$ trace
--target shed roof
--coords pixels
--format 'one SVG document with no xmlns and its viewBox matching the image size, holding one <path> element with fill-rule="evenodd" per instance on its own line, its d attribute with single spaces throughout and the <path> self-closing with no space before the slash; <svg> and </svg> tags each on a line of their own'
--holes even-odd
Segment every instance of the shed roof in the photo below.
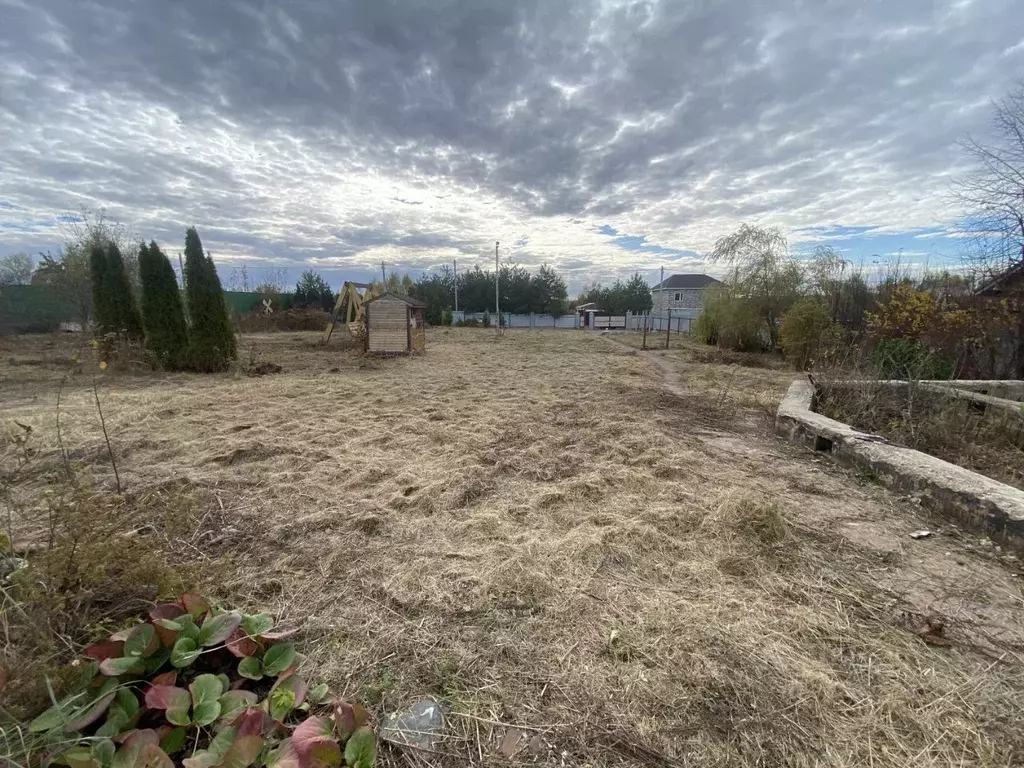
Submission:
<svg viewBox="0 0 1024 768">
<path fill-rule="evenodd" d="M 662 282 L 654 286 L 653 290 L 682 289 L 699 289 L 722 284 L 720 281 L 706 274 L 689 273 L 671 275 Z"/>
<path fill-rule="evenodd" d="M 365 301 L 364 304 L 368 304 L 378 300 L 384 297 L 389 297 L 400 300 L 413 307 L 418 308 L 426 308 L 426 303 L 411 297 L 405 296 L 390 292 L 386 292 Z"/>
</svg>

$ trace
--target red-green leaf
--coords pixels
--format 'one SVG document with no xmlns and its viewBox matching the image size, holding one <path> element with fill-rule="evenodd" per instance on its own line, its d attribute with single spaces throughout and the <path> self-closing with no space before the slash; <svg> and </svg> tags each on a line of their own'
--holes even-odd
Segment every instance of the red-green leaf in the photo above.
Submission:
<svg viewBox="0 0 1024 768">
<path fill-rule="evenodd" d="M 367 721 L 368 715 L 365 709 L 359 704 L 352 705 L 344 701 L 337 701 L 332 716 L 335 730 L 339 738 L 344 741 Z"/>
<path fill-rule="evenodd" d="M 238 735 L 245 736 L 255 734 L 260 734 L 270 731 L 275 727 L 275 723 L 271 720 L 266 712 L 256 707 L 249 707 L 238 714 L 232 724 L 237 731 Z"/>
<path fill-rule="evenodd" d="M 61 727 L 72 715 L 76 710 L 73 702 L 76 697 L 72 696 L 62 700 L 39 715 L 29 724 L 28 731 L 32 733 L 41 733 L 51 731 Z"/>
<path fill-rule="evenodd" d="M 241 615 L 230 612 L 209 617 L 203 622 L 196 640 L 198 645 L 206 647 L 223 643 L 238 627 L 241 621 Z"/>
<path fill-rule="evenodd" d="M 195 619 L 210 610 L 210 605 L 204 598 L 194 593 L 186 593 L 182 598 L 182 602 L 187 612 Z"/>
<path fill-rule="evenodd" d="M 235 739 L 223 757 L 219 765 L 223 768 L 248 768 L 257 758 L 263 747 L 263 739 L 257 735 L 236 735 Z"/>
<path fill-rule="evenodd" d="M 152 620 L 163 619 L 175 619 L 187 612 L 179 603 L 165 603 L 156 605 L 149 611 L 149 615 Z"/>
<path fill-rule="evenodd" d="M 158 745 L 159 741 L 159 734 L 154 729 L 141 729 L 130 732 L 124 740 L 123 743 L 128 746 Z"/>
<path fill-rule="evenodd" d="M 111 763 L 116 752 L 116 746 L 112 740 L 106 738 L 102 738 L 93 742 L 92 747 L 92 753 L 99 761 L 101 766 L 109 766 Z"/>
<path fill-rule="evenodd" d="M 272 631 L 274 624 L 273 619 L 269 614 L 263 613 L 243 616 L 242 627 L 246 634 L 255 637 L 260 637 Z"/>
<path fill-rule="evenodd" d="M 268 676 L 275 676 L 283 672 L 290 667 L 295 658 L 295 647 L 293 643 L 281 643 L 272 646 L 264 653 L 262 664 L 264 674 Z"/>
<path fill-rule="evenodd" d="M 66 750 L 57 757 L 53 762 L 65 765 L 71 768 L 101 768 L 101 762 L 93 753 L 90 747 L 86 746 L 75 746 Z"/>
<path fill-rule="evenodd" d="M 158 744 L 146 742 L 127 743 L 115 754 L 111 768 L 174 768 L 174 763 Z"/>
<path fill-rule="evenodd" d="M 197 751 L 192 757 L 184 759 L 182 763 L 184 768 L 211 768 L 218 765 L 235 740 L 237 731 L 233 728 L 226 728 L 217 734 L 206 749 Z"/>
<path fill-rule="evenodd" d="M 254 680 L 260 680 L 263 676 L 262 664 L 259 659 L 251 656 L 242 659 L 239 663 L 238 668 L 238 673 L 243 677 Z"/>
<path fill-rule="evenodd" d="M 303 768 L 312 767 L 320 768 L 340 765 L 341 759 L 341 747 L 333 737 L 333 732 L 328 723 L 319 717 L 309 717 L 298 726 L 292 734 L 292 743 L 298 756 L 299 762 Z"/>
<path fill-rule="evenodd" d="M 260 648 L 259 644 L 249 636 L 243 628 L 238 627 L 226 641 L 226 648 L 235 656 L 241 658 L 254 656 L 259 652 Z"/>
<path fill-rule="evenodd" d="M 63 726 L 63 730 L 67 732 L 72 732 L 81 730 L 85 728 L 99 720 L 107 710 L 114 699 L 115 694 L 112 692 L 101 697 L 89 707 L 80 713 L 78 713 Z"/>
<path fill-rule="evenodd" d="M 358 728 L 347 741 L 345 749 L 345 761 L 349 768 L 373 768 L 376 757 L 376 743 L 374 733 L 368 728 Z"/>
<path fill-rule="evenodd" d="M 240 712 L 248 707 L 255 705 L 258 701 L 258 697 L 256 693 L 250 691 L 236 690 L 230 690 L 222 695 L 220 699 L 221 711 L 221 723 L 229 722 L 232 719 Z"/>
<path fill-rule="evenodd" d="M 145 691 L 145 705 L 151 709 L 164 710 L 172 708 L 180 709 L 184 707 L 187 711 L 191 701 L 188 691 L 171 685 L 152 685 Z"/>
<path fill-rule="evenodd" d="M 171 652 L 171 648 L 159 646 L 155 651 L 144 659 L 145 665 L 145 675 L 151 675 L 160 669 L 170 660 Z"/>
<path fill-rule="evenodd" d="M 198 648 L 196 641 L 186 637 L 179 637 L 175 643 L 171 653 L 171 663 L 174 667 L 181 668 L 190 666 L 199 656 L 201 652 Z"/>
<path fill-rule="evenodd" d="M 124 641 L 118 641 L 109 640 L 99 642 L 88 647 L 84 650 L 85 655 L 90 657 L 98 661 L 102 661 L 109 658 L 116 658 L 124 655 Z"/>
<path fill-rule="evenodd" d="M 267 768 L 301 768 L 298 756 L 290 737 L 280 743 L 276 749 L 271 752 L 268 756 L 266 764 Z"/>
<path fill-rule="evenodd" d="M 133 628 L 124 645 L 124 657 L 145 657 L 150 655 L 159 647 L 160 641 L 152 624 L 142 624 Z"/>
<path fill-rule="evenodd" d="M 179 751 L 184 745 L 187 733 L 185 727 L 177 727 L 170 730 L 163 737 L 160 742 L 160 746 L 163 751 L 169 755 L 173 755 Z"/>
<path fill-rule="evenodd" d="M 319 704 L 325 700 L 329 693 L 329 688 L 327 683 L 322 682 L 309 689 L 307 697 L 313 704 Z"/>
<path fill-rule="evenodd" d="M 221 711 L 219 700 L 224 691 L 222 683 L 215 675 L 209 674 L 198 675 L 189 686 L 193 707 L 192 719 L 197 724 L 203 726 L 211 724 L 220 717 Z"/>
<path fill-rule="evenodd" d="M 100 665 L 100 672 L 109 677 L 115 677 L 127 674 L 135 675 L 142 674 L 145 668 L 144 662 L 141 658 L 133 656 L 127 657 L 109 658 L 103 660 Z"/>
<path fill-rule="evenodd" d="M 170 686 L 175 686 L 177 679 L 177 672 L 172 670 L 168 672 L 157 675 L 151 679 L 151 684 L 155 686 L 159 685 Z"/>
</svg>

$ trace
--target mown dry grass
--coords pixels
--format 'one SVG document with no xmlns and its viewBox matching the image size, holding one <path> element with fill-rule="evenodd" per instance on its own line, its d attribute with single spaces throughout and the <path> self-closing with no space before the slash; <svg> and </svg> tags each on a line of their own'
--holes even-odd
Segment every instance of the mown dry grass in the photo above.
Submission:
<svg viewBox="0 0 1024 768">
<path fill-rule="evenodd" d="M 379 715 L 424 694 L 443 698 L 451 707 L 447 739 L 434 753 L 383 752 L 384 764 L 759 765 L 899 766 L 1011 765 L 1022 761 L 1024 602 L 1013 561 L 948 527 L 928 541 L 907 538 L 918 527 L 938 528 L 911 504 L 770 438 L 766 419 L 791 373 L 698 359 L 688 346 L 647 357 L 599 335 L 580 332 L 509 332 L 498 342 L 490 332 L 433 330 L 422 358 L 377 361 L 311 345 L 312 334 L 242 338 L 285 372 L 263 378 L 135 375 L 107 378 L 101 392 L 124 483 L 134 493 L 175 481 L 203 495 L 218 524 L 194 543 L 229 574 L 214 586 L 218 596 L 303 621 L 310 665 L 340 693 L 361 698 Z M 40 461 L 59 462 L 53 425 L 57 374 L 51 365 L 0 365 L 6 395 L 0 419 L 32 424 L 41 442 Z M 72 379 L 64 393 L 64 442 L 102 488 L 113 481 L 85 382 Z M 929 645 L 913 631 L 927 618 L 942 618 L 951 646 Z"/>
</svg>

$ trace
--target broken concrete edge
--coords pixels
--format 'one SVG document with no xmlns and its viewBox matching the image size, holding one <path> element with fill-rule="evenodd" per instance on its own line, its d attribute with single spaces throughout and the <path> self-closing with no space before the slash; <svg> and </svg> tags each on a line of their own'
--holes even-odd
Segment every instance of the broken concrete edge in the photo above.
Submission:
<svg viewBox="0 0 1024 768">
<path fill-rule="evenodd" d="M 794 443 L 808 446 L 817 452 L 830 455 L 843 464 L 875 473 L 878 479 L 895 490 L 920 497 L 925 506 L 972 529 L 984 532 L 997 541 L 1024 552 L 1024 491 L 921 452 L 888 443 L 885 438 L 856 430 L 848 425 L 814 412 L 815 388 L 808 380 L 800 379 L 792 383 L 777 411 L 775 431 Z"/>
</svg>

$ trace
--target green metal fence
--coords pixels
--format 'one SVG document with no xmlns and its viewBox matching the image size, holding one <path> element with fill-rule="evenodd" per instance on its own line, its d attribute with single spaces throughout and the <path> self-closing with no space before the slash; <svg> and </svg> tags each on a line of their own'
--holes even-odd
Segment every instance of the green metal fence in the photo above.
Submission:
<svg viewBox="0 0 1024 768">
<path fill-rule="evenodd" d="M 17 285 L 0 288 L 0 334 L 18 333 L 51 332 L 60 329 L 61 323 L 81 323 L 76 303 L 52 285 Z M 224 295 L 229 314 L 244 315 L 261 308 L 261 295 L 255 292 L 225 291 Z M 282 294 L 280 306 L 290 306 L 291 294 Z"/>
</svg>

